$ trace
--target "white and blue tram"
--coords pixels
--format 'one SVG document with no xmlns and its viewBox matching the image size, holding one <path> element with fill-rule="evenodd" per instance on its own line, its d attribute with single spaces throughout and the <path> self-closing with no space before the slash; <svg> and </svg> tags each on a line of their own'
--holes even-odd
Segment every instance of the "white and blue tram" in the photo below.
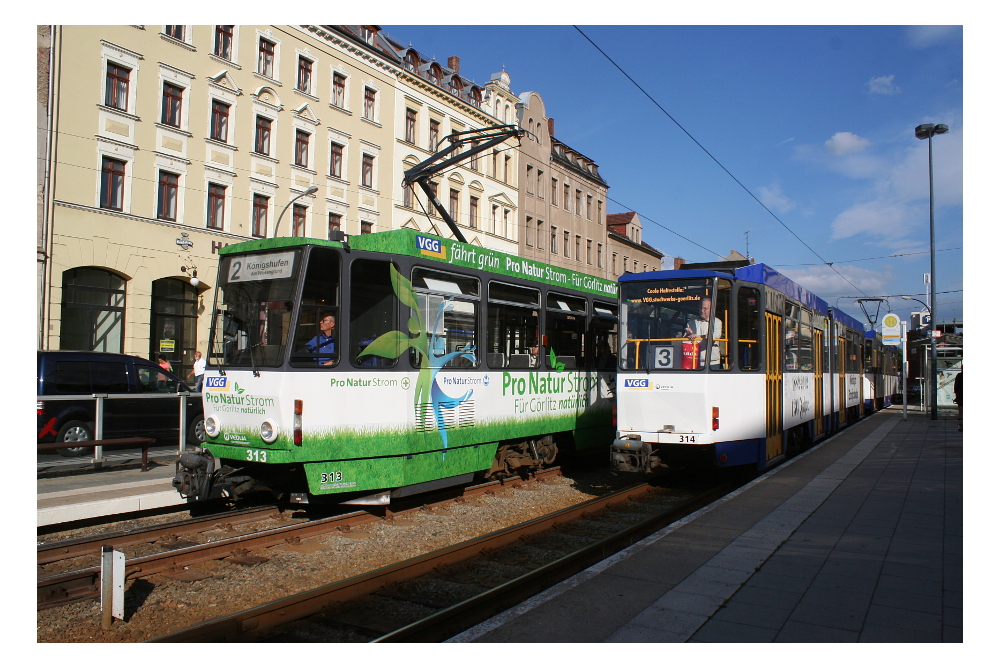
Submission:
<svg viewBox="0 0 1000 667">
<path fill-rule="evenodd" d="M 199 500 L 266 491 L 299 503 L 324 501 L 382 505 L 394 498 L 479 479 L 523 474 L 552 463 L 559 449 L 601 451 L 613 437 L 613 396 L 617 341 L 617 283 L 473 245 L 401 229 L 334 241 L 300 238 L 261 239 L 228 246 L 220 252 L 216 306 L 203 394 L 207 440 L 203 452 L 183 454 L 173 484 L 183 496 Z"/>
<path fill-rule="evenodd" d="M 752 464 L 763 470 L 865 415 L 867 397 L 871 398 L 869 411 L 884 408 L 892 388 L 881 344 L 876 336 L 867 336 L 861 323 L 764 264 L 740 265 L 721 263 L 681 270 L 626 274 L 619 279 L 621 342 L 617 387 L 617 426 L 611 456 L 614 471 L 649 471 L 658 465 L 706 464 L 722 467 Z M 867 368 L 862 366 L 863 350 L 872 350 Z M 871 389 L 865 389 L 866 369 L 871 377 Z"/>
</svg>

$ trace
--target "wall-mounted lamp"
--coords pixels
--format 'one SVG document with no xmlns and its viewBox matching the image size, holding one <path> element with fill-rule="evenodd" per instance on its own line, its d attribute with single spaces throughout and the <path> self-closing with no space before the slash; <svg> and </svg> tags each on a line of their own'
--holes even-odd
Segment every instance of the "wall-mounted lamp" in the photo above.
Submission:
<svg viewBox="0 0 1000 667">
<path fill-rule="evenodd" d="M 195 287 L 199 285 L 201 281 L 197 278 L 197 267 L 194 266 L 190 267 L 181 266 L 180 269 L 183 273 L 187 273 L 190 269 L 191 275 L 189 278 L 190 284 Z"/>
</svg>

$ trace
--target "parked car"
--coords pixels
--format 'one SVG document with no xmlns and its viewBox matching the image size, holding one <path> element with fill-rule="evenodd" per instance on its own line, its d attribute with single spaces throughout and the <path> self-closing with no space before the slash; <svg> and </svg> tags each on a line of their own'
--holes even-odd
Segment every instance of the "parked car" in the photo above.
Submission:
<svg viewBox="0 0 1000 667">
<path fill-rule="evenodd" d="M 144 358 L 121 354 L 81 351 L 37 351 L 37 419 L 39 444 L 57 442 L 73 443 L 94 439 L 96 399 L 45 401 L 44 396 L 108 394 L 130 394 L 128 398 L 107 398 L 104 402 L 103 435 L 105 439 L 129 437 L 177 438 L 179 422 L 179 399 L 153 398 L 160 395 L 193 390 L 176 376 Z M 186 398 L 187 443 L 202 444 L 205 439 L 202 401 L 199 395 Z M 90 448 L 69 446 L 55 451 L 65 456 L 77 456 L 88 452 Z"/>
</svg>

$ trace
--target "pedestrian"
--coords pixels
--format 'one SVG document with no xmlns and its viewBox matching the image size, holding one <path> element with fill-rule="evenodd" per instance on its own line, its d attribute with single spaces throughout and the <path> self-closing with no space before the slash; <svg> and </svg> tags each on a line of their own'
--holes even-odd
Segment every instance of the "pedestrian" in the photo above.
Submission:
<svg viewBox="0 0 1000 667">
<path fill-rule="evenodd" d="M 168 360 L 163 356 L 159 354 L 157 361 L 160 368 L 166 371 L 172 372 L 172 367 Z M 167 376 L 160 372 L 157 379 L 159 389 L 164 389 L 167 380 Z"/>
<path fill-rule="evenodd" d="M 963 371 L 960 371 L 954 381 L 954 401 L 958 407 L 958 430 L 962 431 L 963 423 L 963 411 L 962 407 L 963 399 L 963 382 L 962 375 Z"/>
<path fill-rule="evenodd" d="M 206 361 L 203 357 L 201 351 L 195 351 L 194 356 L 195 359 L 193 369 L 186 377 L 190 378 L 193 376 L 196 382 L 195 392 L 202 392 L 203 378 L 206 367 Z"/>
</svg>

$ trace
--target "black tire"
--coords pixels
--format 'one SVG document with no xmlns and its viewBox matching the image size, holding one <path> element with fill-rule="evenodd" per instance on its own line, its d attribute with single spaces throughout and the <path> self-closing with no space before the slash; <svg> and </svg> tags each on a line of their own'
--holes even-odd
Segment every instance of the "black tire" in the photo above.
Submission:
<svg viewBox="0 0 1000 667">
<path fill-rule="evenodd" d="M 72 420 L 65 423 L 59 431 L 56 438 L 56 442 L 76 442 L 89 441 L 94 439 L 92 426 L 84 422 L 76 420 Z M 59 455 L 66 457 L 76 457 L 84 455 L 94 450 L 90 447 L 70 447 L 56 450 Z"/>
<path fill-rule="evenodd" d="M 186 445 L 188 448 L 202 445 L 206 442 L 206 437 L 204 421 L 204 416 L 200 416 L 191 421 L 187 436 Z"/>
</svg>

